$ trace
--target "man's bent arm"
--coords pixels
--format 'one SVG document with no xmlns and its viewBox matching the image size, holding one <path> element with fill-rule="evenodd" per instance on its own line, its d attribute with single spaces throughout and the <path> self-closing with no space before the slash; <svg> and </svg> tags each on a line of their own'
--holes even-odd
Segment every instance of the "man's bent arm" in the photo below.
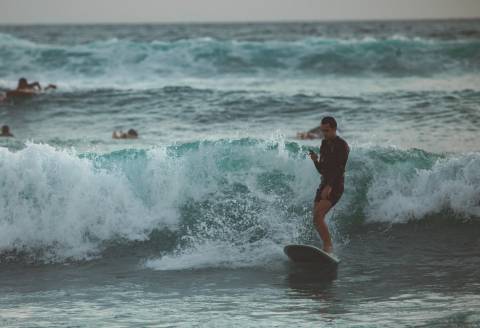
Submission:
<svg viewBox="0 0 480 328">
<path fill-rule="evenodd" d="M 338 179 L 344 174 L 345 169 L 348 158 L 349 152 L 349 148 L 347 144 L 343 144 L 341 148 L 337 150 L 336 159 L 337 164 L 333 172 L 326 177 L 326 184 L 332 186 L 337 183 Z"/>
<path fill-rule="evenodd" d="M 321 175 L 322 173 L 321 163 L 317 160 L 313 160 L 313 162 L 317 170 Z"/>
</svg>

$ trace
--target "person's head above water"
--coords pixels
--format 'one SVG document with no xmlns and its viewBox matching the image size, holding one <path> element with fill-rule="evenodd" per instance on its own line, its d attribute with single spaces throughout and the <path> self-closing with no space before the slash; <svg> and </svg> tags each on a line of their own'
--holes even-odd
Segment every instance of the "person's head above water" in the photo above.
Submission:
<svg viewBox="0 0 480 328">
<path fill-rule="evenodd" d="M 27 79 L 22 77 L 23 78 L 20 78 L 18 82 L 17 89 L 22 89 L 27 88 L 29 87 Z"/>
<path fill-rule="evenodd" d="M 336 137 L 337 122 L 334 118 L 330 116 L 327 116 L 322 118 L 320 128 L 323 135 L 325 139 L 332 139 Z"/>
<path fill-rule="evenodd" d="M 13 136 L 10 131 L 10 129 L 8 125 L 4 125 L 1 127 L 1 131 L 0 135 L 5 137 L 6 136 Z"/>
<path fill-rule="evenodd" d="M 127 133 L 128 137 L 133 138 L 131 137 L 135 138 L 139 136 L 138 135 L 137 131 L 133 129 L 129 129 Z"/>
</svg>

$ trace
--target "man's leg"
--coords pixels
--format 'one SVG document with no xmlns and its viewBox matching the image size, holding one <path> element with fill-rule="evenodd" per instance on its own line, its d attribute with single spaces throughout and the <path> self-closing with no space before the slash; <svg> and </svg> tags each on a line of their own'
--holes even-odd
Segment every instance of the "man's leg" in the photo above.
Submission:
<svg viewBox="0 0 480 328">
<path fill-rule="evenodd" d="M 332 205 L 331 201 L 324 199 L 314 202 L 314 223 L 315 227 L 319 234 L 323 242 L 323 250 L 331 254 L 333 247 L 332 242 L 330 236 L 327 225 L 325 222 L 325 216 L 330 209 Z"/>
</svg>

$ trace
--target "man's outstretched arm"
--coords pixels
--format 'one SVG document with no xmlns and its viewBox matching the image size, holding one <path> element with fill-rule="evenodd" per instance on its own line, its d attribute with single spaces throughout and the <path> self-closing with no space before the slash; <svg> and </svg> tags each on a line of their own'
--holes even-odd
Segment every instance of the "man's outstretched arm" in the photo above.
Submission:
<svg viewBox="0 0 480 328">
<path fill-rule="evenodd" d="M 38 83 L 40 82 L 32 82 L 34 83 L 30 83 L 28 86 L 33 89 L 34 88 L 36 87 L 38 90 L 42 90 L 42 88 L 40 84 Z"/>
</svg>

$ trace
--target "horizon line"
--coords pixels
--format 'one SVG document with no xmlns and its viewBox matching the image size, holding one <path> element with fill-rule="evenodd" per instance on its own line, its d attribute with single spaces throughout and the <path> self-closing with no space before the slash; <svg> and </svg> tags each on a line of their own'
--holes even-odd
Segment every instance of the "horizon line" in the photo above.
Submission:
<svg viewBox="0 0 480 328">
<path fill-rule="evenodd" d="M 140 25 L 189 25 L 200 25 L 204 24 L 208 25 L 243 24 L 265 24 L 298 23 L 344 23 L 369 22 L 404 22 L 435 21 L 458 21 L 479 20 L 480 16 L 474 16 L 470 17 L 442 17 L 434 18 L 430 17 L 422 18 L 359 18 L 351 19 L 347 18 L 337 19 L 287 19 L 246 20 L 241 20 L 223 21 L 219 20 L 191 21 L 117 21 L 81 22 L 12 22 L 6 23 L 0 22 L 0 26 L 37 26 L 41 25 L 45 26 L 64 25 Z"/>
</svg>

